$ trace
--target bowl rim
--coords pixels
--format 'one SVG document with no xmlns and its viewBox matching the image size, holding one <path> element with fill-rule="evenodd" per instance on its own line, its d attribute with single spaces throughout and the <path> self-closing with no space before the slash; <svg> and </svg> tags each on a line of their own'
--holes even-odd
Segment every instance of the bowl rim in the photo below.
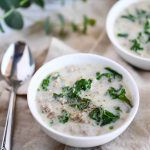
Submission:
<svg viewBox="0 0 150 150">
<path fill-rule="evenodd" d="M 130 124 L 133 120 L 138 110 L 139 104 L 139 91 L 137 85 L 135 81 L 129 72 L 123 67 L 114 61 L 108 58 L 94 54 L 84 53 L 77 53 L 75 54 L 69 54 L 55 58 L 52 60 L 48 62 L 39 68 L 34 75 L 31 80 L 29 84 L 28 90 L 27 93 L 27 99 L 29 108 L 31 113 L 34 118 L 38 123 L 39 124 L 44 128 L 50 132 L 51 132 L 56 135 L 61 137 L 70 139 L 75 140 L 77 140 L 86 141 L 91 139 L 98 140 L 105 138 L 108 138 L 113 135 L 114 136 L 120 131 L 124 131 Z M 39 119 L 40 117 L 40 115 L 36 116 L 33 111 L 32 108 L 31 100 L 33 100 L 29 97 L 31 96 L 30 94 L 32 90 L 33 87 L 36 88 L 33 86 L 32 86 L 35 79 L 36 79 L 36 75 L 40 73 L 42 70 L 42 68 L 45 68 L 51 65 L 52 62 L 56 62 L 61 59 L 66 59 L 66 57 L 71 57 L 69 56 L 74 57 L 72 56 L 85 57 L 95 57 L 95 58 L 103 60 L 107 62 L 111 63 L 118 68 L 120 69 L 118 70 L 122 70 L 125 72 L 125 76 L 128 76 L 130 79 L 132 86 L 133 84 L 135 95 L 134 102 L 134 106 L 131 111 L 129 116 L 126 119 L 122 125 L 114 130 L 97 136 L 76 136 L 70 135 L 57 131 L 54 129 L 50 127 L 47 127 L 45 122 Z"/>
<path fill-rule="evenodd" d="M 113 15 L 116 10 L 120 10 L 118 11 L 121 12 L 126 9 L 129 6 L 135 3 L 141 2 L 144 1 L 149 1 L 147 0 L 121 0 L 117 2 L 112 6 L 112 7 L 108 13 L 106 20 L 106 31 L 109 38 L 111 42 L 115 45 L 118 50 L 130 57 L 134 57 L 136 59 L 147 62 L 150 62 L 150 58 L 142 57 L 134 54 L 129 51 L 120 44 L 119 43 L 117 40 L 116 36 L 115 38 L 114 29 L 114 24 L 116 20 L 119 15 L 118 13 L 115 17 Z M 112 27 L 109 26 L 112 25 Z M 122 9 L 123 6 L 123 10 Z"/>
</svg>

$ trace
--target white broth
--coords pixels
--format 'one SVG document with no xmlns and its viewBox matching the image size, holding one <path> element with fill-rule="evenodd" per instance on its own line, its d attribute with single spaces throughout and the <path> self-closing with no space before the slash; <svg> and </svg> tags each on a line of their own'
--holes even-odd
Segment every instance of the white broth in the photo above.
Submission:
<svg viewBox="0 0 150 150">
<path fill-rule="evenodd" d="M 74 136 L 95 136 L 100 135 L 115 129 L 122 125 L 128 116 L 130 111 L 132 108 L 132 98 L 127 86 L 126 85 L 122 74 L 117 72 L 112 68 L 108 67 L 104 67 L 100 65 L 94 64 L 82 64 L 84 65 L 76 66 L 74 65 L 63 68 L 52 73 L 44 79 L 39 86 L 36 97 L 38 111 L 44 122 L 49 125 L 49 127 L 66 134 Z"/>
<path fill-rule="evenodd" d="M 114 33 L 120 45 L 124 47 L 127 50 L 136 55 L 147 58 L 150 58 L 150 1 L 148 0 L 143 0 L 133 4 L 126 9 L 121 12 L 119 16 L 116 20 L 114 27 Z"/>
</svg>

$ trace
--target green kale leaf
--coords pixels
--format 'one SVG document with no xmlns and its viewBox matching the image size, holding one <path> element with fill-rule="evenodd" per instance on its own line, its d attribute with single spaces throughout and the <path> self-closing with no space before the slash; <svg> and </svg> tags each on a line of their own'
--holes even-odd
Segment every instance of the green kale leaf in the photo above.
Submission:
<svg viewBox="0 0 150 150">
<path fill-rule="evenodd" d="M 40 86 L 40 90 L 41 89 L 45 91 L 49 90 L 48 89 L 49 84 L 53 81 L 57 79 L 60 75 L 57 73 L 53 75 L 50 75 L 43 80 Z"/>
<path fill-rule="evenodd" d="M 75 90 L 78 91 L 82 91 L 80 90 L 86 91 L 84 90 L 89 90 L 91 87 L 92 80 L 91 79 L 85 80 L 87 79 L 82 79 L 77 81 L 76 81 L 74 85 Z"/>
<path fill-rule="evenodd" d="M 119 37 L 126 38 L 130 35 L 127 33 L 118 33 L 117 36 Z"/>
<path fill-rule="evenodd" d="M 67 123 L 69 121 L 70 117 L 70 112 L 69 114 L 66 110 L 62 110 L 61 114 L 63 115 L 58 116 L 59 122 L 65 124 L 63 123 Z"/>
<path fill-rule="evenodd" d="M 80 110 L 84 110 L 84 109 L 88 108 L 89 104 L 90 104 L 91 100 L 86 98 L 78 98 L 80 99 L 76 99 L 70 103 L 70 106 L 76 108 Z"/>
<path fill-rule="evenodd" d="M 90 103 L 92 101 L 86 98 L 81 98 L 80 95 L 81 91 L 85 91 L 90 89 L 91 87 L 92 81 L 91 79 L 85 80 L 87 79 L 81 79 L 77 81 L 73 84 L 73 86 L 71 87 L 67 86 L 62 88 L 62 92 L 60 94 L 54 93 L 53 92 L 53 96 L 55 99 L 65 97 L 67 98 L 67 101 L 71 107 L 78 108 L 80 110 L 82 110 L 88 108 L 88 107 Z"/>
<path fill-rule="evenodd" d="M 131 49 L 131 50 L 136 52 L 139 51 L 143 50 L 144 49 L 141 44 L 139 40 L 137 39 L 133 39 L 132 41 L 131 39 L 132 45 L 130 49 Z"/>
<path fill-rule="evenodd" d="M 128 15 L 122 15 L 121 18 L 131 20 L 129 21 L 135 22 L 136 20 L 136 16 L 135 16 L 130 13 L 126 14 Z"/>
<path fill-rule="evenodd" d="M 116 115 L 112 113 L 107 110 L 106 110 L 101 107 L 96 107 L 98 108 L 94 108 L 89 114 L 89 117 L 94 120 L 97 121 L 95 122 L 101 126 L 103 126 L 111 123 L 114 122 L 120 118 L 120 116 L 118 115 Z"/>
<path fill-rule="evenodd" d="M 116 71 L 110 68 L 111 67 L 106 67 L 105 70 L 109 71 L 105 73 L 100 74 L 102 73 L 98 72 L 96 74 L 96 79 L 99 80 L 103 77 L 109 78 L 108 79 L 108 81 L 111 82 L 113 78 L 114 79 L 118 79 L 120 82 L 122 80 L 123 76 Z"/>
<path fill-rule="evenodd" d="M 150 35 L 150 19 L 147 19 L 144 25 L 144 33 L 148 35 Z"/>
<path fill-rule="evenodd" d="M 122 86 L 118 89 L 113 88 L 115 87 L 110 87 L 107 91 L 107 92 L 111 97 L 113 99 L 117 99 L 121 100 L 121 101 L 126 103 L 127 104 L 131 107 L 133 107 L 130 101 L 126 96 L 126 92 L 124 88 Z"/>
<path fill-rule="evenodd" d="M 76 81 L 72 87 L 67 86 L 62 88 L 62 90 L 61 97 L 62 95 L 70 99 L 77 98 L 79 98 L 79 94 L 80 94 L 82 90 L 85 91 L 90 89 L 91 87 L 92 80 L 91 79 L 85 80 L 87 79 L 81 79 L 77 81 Z M 55 95 L 56 95 L 56 93 L 54 94 Z M 58 95 L 59 95 L 61 94 L 57 94 Z"/>
</svg>

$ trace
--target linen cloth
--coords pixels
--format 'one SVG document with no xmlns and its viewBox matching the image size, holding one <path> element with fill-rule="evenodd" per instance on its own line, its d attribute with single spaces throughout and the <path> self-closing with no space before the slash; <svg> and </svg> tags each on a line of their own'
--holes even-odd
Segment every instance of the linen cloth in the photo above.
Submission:
<svg viewBox="0 0 150 150">
<path fill-rule="evenodd" d="M 107 57 L 112 59 L 120 64 L 128 70 L 132 75 L 137 82 L 140 93 L 140 105 L 139 110 L 135 118 L 127 130 L 121 135 L 117 138 L 111 142 L 104 145 L 93 148 L 88 148 L 85 150 L 149 150 L 150 148 L 150 94 L 150 72 L 138 69 L 133 67 L 127 63 L 120 57 L 116 53 L 115 49 L 107 37 L 105 30 L 105 21 L 107 13 L 110 8 L 116 1 L 114 0 L 97 0 L 91 1 L 89 0 L 87 6 L 80 5 L 79 7 L 82 11 L 88 13 L 95 18 L 97 18 L 97 23 L 96 27 L 89 29 L 87 35 L 82 35 L 75 33 L 73 33 L 67 37 L 68 38 L 63 39 L 64 43 L 50 36 L 46 36 L 41 27 L 42 26 L 35 25 L 20 32 L 15 32 L 10 36 L 4 36 L 4 38 L 0 40 L 1 41 L 0 46 L 1 51 L 0 60 L 3 53 L 2 50 L 5 50 L 11 42 L 18 40 L 23 40 L 27 42 L 30 46 L 34 57 L 36 61 L 36 70 L 44 63 L 58 56 L 70 53 L 81 52 L 86 52 L 93 53 Z M 54 140 L 46 135 L 40 128 L 33 118 L 30 112 L 27 104 L 26 91 L 28 83 L 22 87 L 18 90 L 18 94 L 16 104 L 15 122 L 13 140 L 13 150 L 80 150 L 83 148 L 77 148 L 66 146 Z M 0 82 L 0 139 L 1 141 L 3 132 L 8 104 L 9 96 L 9 88 L 7 84 L 0 77 L 1 81 Z M 65 16 L 69 18 L 69 15 L 74 15 L 70 7 L 65 7 L 63 12 Z M 80 16 L 80 14 L 76 14 L 76 16 Z"/>
</svg>

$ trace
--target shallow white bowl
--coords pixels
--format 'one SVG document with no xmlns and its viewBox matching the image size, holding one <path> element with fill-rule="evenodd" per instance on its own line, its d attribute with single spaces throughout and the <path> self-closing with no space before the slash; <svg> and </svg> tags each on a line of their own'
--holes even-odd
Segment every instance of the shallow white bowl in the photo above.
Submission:
<svg viewBox="0 0 150 150">
<path fill-rule="evenodd" d="M 44 65 L 36 72 L 32 78 L 29 86 L 27 95 L 28 103 L 30 110 L 33 116 L 38 123 L 48 135 L 58 141 L 67 145 L 78 147 L 91 147 L 101 145 L 106 143 L 112 140 L 121 134 L 129 125 L 135 116 L 136 112 L 137 112 L 139 104 L 139 92 L 136 84 L 134 80 L 127 70 L 126 70 L 121 66 L 115 62 L 107 58 L 92 54 L 86 54 L 78 53 L 80 54 L 75 54 L 67 55 L 54 59 Z M 65 133 L 61 133 L 53 129 L 44 122 L 39 114 L 37 110 L 36 97 L 36 95 L 37 89 L 41 82 L 45 77 L 46 76 L 55 71 L 63 67 L 70 65 L 77 65 L 86 64 L 100 64 L 104 66 L 104 67 L 109 66 L 110 66 L 114 69 L 123 74 L 123 77 L 128 87 L 131 92 L 132 96 L 133 107 L 130 112 L 128 117 L 121 127 L 102 135 L 89 137 L 83 137 L 66 135 Z"/>
<path fill-rule="evenodd" d="M 148 70 L 150 70 L 150 59 L 148 58 L 144 58 L 133 54 L 122 46 L 120 45 L 114 33 L 114 25 L 116 20 L 122 11 L 131 5 L 140 1 L 142 0 L 121 0 L 114 4 L 114 5 L 109 12 L 107 16 L 106 24 L 106 28 L 108 36 L 111 41 L 116 48 L 117 51 L 120 56 L 129 63 L 141 69 Z M 148 1 L 150 0 L 146 0 Z M 132 32 L 131 30 L 130 32 Z"/>
</svg>

